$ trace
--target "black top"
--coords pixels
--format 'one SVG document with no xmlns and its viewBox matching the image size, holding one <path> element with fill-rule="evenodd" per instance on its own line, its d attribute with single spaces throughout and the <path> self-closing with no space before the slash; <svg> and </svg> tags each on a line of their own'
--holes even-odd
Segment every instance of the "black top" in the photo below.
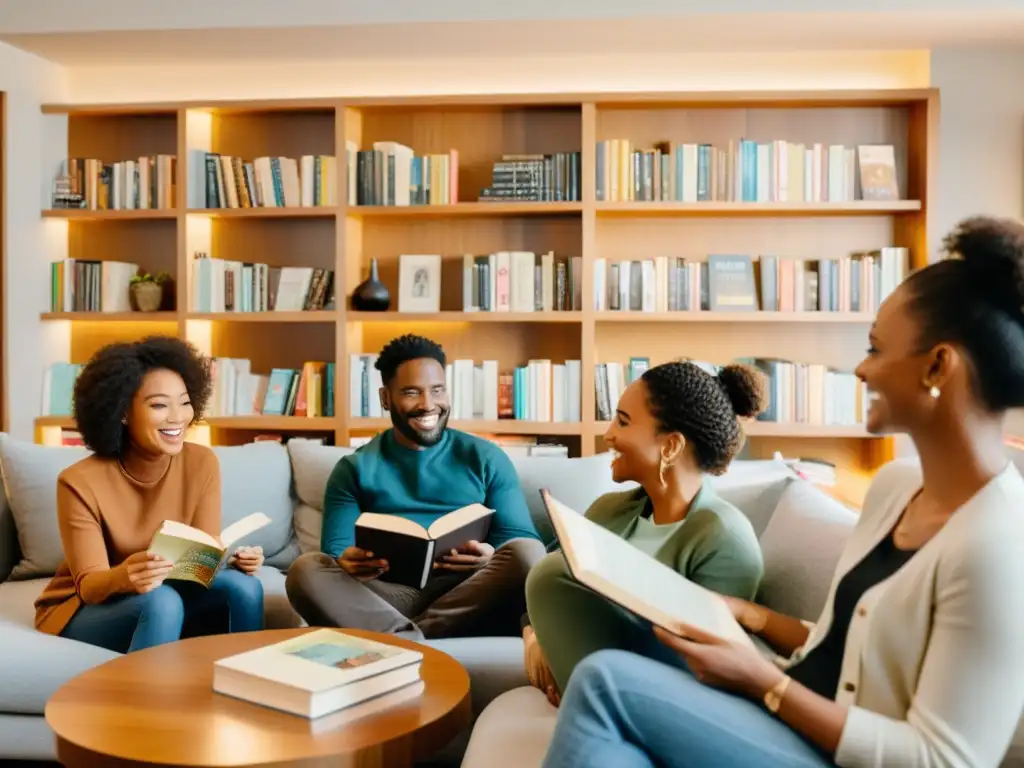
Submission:
<svg viewBox="0 0 1024 768">
<path fill-rule="evenodd" d="M 837 692 L 848 630 L 856 605 L 866 591 L 890 577 L 914 555 L 917 550 L 901 550 L 896 547 L 891 530 L 889 535 L 883 540 L 840 580 L 837 586 L 833 604 L 833 619 L 828 633 L 819 645 L 787 671 L 790 677 L 822 696 L 834 700 Z"/>
</svg>

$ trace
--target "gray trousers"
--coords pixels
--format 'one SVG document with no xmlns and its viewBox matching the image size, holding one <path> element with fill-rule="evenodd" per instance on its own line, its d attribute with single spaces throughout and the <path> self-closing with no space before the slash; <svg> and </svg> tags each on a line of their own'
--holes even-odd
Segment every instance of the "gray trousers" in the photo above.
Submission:
<svg viewBox="0 0 1024 768">
<path fill-rule="evenodd" d="M 525 611 L 525 581 L 530 568 L 546 554 L 541 541 L 523 538 L 512 540 L 500 547 L 485 566 L 473 572 L 435 572 L 422 590 L 378 580 L 363 582 L 351 577 L 328 554 L 307 553 L 296 560 L 289 569 L 286 580 L 287 595 L 296 612 L 311 626 L 364 629 L 384 633 L 400 633 L 412 639 L 431 639 L 455 637 L 520 635 L 520 617 Z"/>
</svg>

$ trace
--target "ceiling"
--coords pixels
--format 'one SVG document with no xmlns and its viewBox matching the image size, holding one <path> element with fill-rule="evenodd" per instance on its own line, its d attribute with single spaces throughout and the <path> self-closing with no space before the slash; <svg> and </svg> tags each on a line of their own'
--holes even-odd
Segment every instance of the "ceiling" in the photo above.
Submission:
<svg viewBox="0 0 1024 768">
<path fill-rule="evenodd" d="M 634 0 L 627 13 L 625 0 L 434 0 L 430 3 L 408 0 L 293 0 L 286 14 L 284 0 L 176 0 L 173 4 L 151 0 L 0 0 L 0 40 L 65 66 L 192 64 L 227 62 L 292 62 L 337 60 L 499 58 L 617 54 L 673 54 L 704 51 L 925 49 L 953 45 L 1024 46 L 1024 0 L 979 0 L 967 11 L 964 0 L 889 0 L 884 11 L 879 0 L 776 0 L 771 11 L 763 11 L 763 0 L 716 0 L 714 11 L 693 12 L 698 0 Z M 829 2 L 829 11 L 812 9 Z M 840 10 L 855 2 L 859 10 Z"/>
</svg>

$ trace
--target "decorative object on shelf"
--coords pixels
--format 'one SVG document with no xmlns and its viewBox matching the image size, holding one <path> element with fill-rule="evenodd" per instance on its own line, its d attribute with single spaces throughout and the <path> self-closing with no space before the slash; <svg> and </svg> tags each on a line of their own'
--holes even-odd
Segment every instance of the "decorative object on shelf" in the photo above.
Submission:
<svg viewBox="0 0 1024 768">
<path fill-rule="evenodd" d="M 353 310 L 362 311 L 386 311 L 390 308 L 391 299 L 390 294 L 386 286 L 380 281 L 379 276 L 378 259 L 372 258 L 370 264 L 370 275 L 365 281 L 355 288 L 351 298 L 351 306 Z"/>
<path fill-rule="evenodd" d="M 164 288 L 169 279 L 169 275 L 165 272 L 161 272 L 154 276 L 148 273 L 139 274 L 132 277 L 130 285 L 130 293 L 132 301 L 136 309 L 141 312 L 153 312 L 160 309 L 164 300 Z"/>
<path fill-rule="evenodd" d="M 399 312 L 426 313 L 436 313 L 440 311 L 441 277 L 441 255 L 401 255 L 399 271 Z"/>
</svg>

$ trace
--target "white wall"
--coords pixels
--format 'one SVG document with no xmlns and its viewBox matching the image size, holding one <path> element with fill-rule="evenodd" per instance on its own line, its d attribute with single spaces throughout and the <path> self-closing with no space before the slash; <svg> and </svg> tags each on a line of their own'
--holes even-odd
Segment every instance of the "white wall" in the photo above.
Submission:
<svg viewBox="0 0 1024 768">
<path fill-rule="evenodd" d="M 1024 220 L 1024 44 L 1014 49 L 937 50 L 932 53 L 932 84 L 940 89 L 941 117 L 939 148 L 939 198 L 930 221 L 929 241 L 934 249 L 940 245 L 942 236 L 964 218 L 976 214 L 1008 216 Z M 1024 413 L 1015 413 L 1009 418 L 1008 431 L 1024 437 Z"/>
<path fill-rule="evenodd" d="M 40 195 L 42 167 L 41 103 L 61 101 L 68 97 L 63 69 L 39 58 L 0 43 L 0 89 L 6 92 L 6 133 L 4 140 L 6 165 L 7 201 L 6 239 L 7 257 L 4 306 L 7 335 L 6 366 L 10 432 L 21 438 L 32 439 L 33 420 L 40 411 L 42 371 L 49 361 L 46 350 L 55 348 L 49 337 L 57 330 L 40 322 L 39 315 L 49 307 L 49 258 L 45 241 L 45 229 L 40 214 Z"/>
</svg>

